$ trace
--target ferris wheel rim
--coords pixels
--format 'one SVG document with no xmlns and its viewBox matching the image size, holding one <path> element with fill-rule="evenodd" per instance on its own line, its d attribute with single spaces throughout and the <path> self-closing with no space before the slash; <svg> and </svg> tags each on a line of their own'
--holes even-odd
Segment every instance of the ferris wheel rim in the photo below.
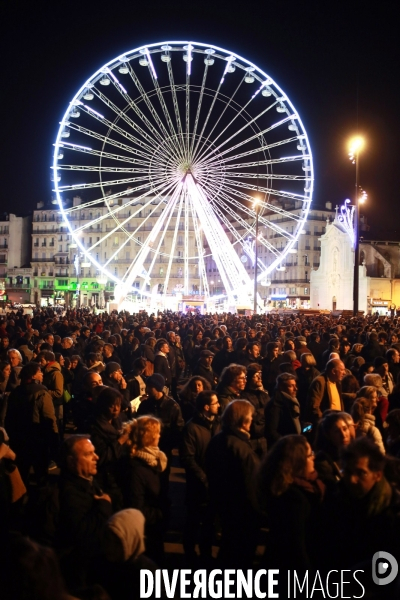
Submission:
<svg viewBox="0 0 400 600">
<path fill-rule="evenodd" d="M 241 61 L 247 66 L 244 70 L 251 69 L 259 74 L 282 95 L 281 98 L 292 110 L 300 129 L 303 133 L 310 169 L 310 174 L 307 180 L 310 184 L 307 190 L 309 201 L 304 201 L 305 209 L 305 216 L 301 222 L 305 222 L 311 203 L 313 188 L 313 164 L 311 148 L 305 128 L 299 115 L 289 98 L 275 81 L 255 64 L 235 52 L 231 52 L 219 46 L 186 40 L 166 41 L 143 45 L 124 53 L 106 63 L 95 72 L 80 88 L 69 105 L 61 121 L 56 140 L 53 161 L 53 172 L 57 174 L 58 161 L 57 157 L 62 143 L 62 129 L 68 126 L 68 118 L 71 108 L 76 102 L 86 89 L 93 87 L 104 73 L 130 61 L 147 51 L 148 54 L 162 51 L 162 46 L 171 46 L 170 51 L 182 51 L 182 45 L 188 46 L 193 45 L 193 51 L 196 52 L 196 47 L 203 49 L 208 48 L 233 57 L 235 61 Z M 67 225 L 72 238 L 79 249 L 88 260 L 102 273 L 117 284 L 121 282 L 120 277 L 115 276 L 110 270 L 105 268 L 89 253 L 75 233 L 63 205 L 58 184 L 57 177 L 55 177 L 55 190 L 60 211 L 64 221 Z M 268 270 L 260 273 L 257 280 L 260 280 L 271 272 L 283 259 L 278 257 Z M 298 235 L 287 246 L 288 250 L 287 254 L 297 241 Z M 173 44 L 180 47 L 173 49 Z M 107 198 L 103 192 L 103 200 Z M 239 68 L 244 68 L 239 63 Z M 118 115 L 117 119 L 122 118 Z M 102 145 L 105 146 L 105 140 Z M 233 243 L 237 244 L 238 240 Z"/>
</svg>

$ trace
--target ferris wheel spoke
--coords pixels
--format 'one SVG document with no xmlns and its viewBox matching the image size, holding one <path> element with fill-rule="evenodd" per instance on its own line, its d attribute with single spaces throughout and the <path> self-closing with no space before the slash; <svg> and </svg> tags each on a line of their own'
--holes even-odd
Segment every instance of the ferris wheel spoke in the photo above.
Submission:
<svg viewBox="0 0 400 600">
<path fill-rule="evenodd" d="M 256 118 L 253 119 L 240 129 L 228 138 L 221 142 L 220 146 L 215 146 L 210 152 L 208 156 L 210 156 L 218 152 L 219 152 L 219 155 L 224 155 L 228 152 L 235 150 L 237 148 L 244 146 L 252 141 L 257 140 L 265 134 L 281 126 L 293 118 L 289 116 L 279 121 L 274 123 L 268 127 L 263 130 L 259 131 L 248 138 L 240 142 L 233 146 L 229 149 L 222 152 L 220 150 L 235 138 L 250 125 L 255 122 Z"/>
<path fill-rule="evenodd" d="M 287 138 L 274 143 L 267 144 L 238 154 L 230 157 L 226 156 L 232 149 L 226 150 L 218 155 L 211 158 L 201 162 L 205 165 L 210 165 L 218 161 L 222 160 L 227 163 L 255 154 L 259 154 L 262 152 L 268 151 L 286 144 L 292 143 L 298 140 L 298 136 L 295 137 Z M 238 163 L 240 168 L 241 163 Z M 225 158 L 221 157 L 225 156 Z"/>
<path fill-rule="evenodd" d="M 109 137 L 79 125 L 75 123 L 71 123 L 70 128 L 100 141 L 104 144 L 107 143 L 127 152 L 134 155 L 140 156 L 148 160 L 151 159 L 152 154 L 148 152 L 146 148 L 142 145 L 140 150 L 128 145 L 113 139 Z"/>
<path fill-rule="evenodd" d="M 166 298 L 168 287 L 172 266 L 173 261 L 175 257 L 175 251 L 180 222 L 183 207 L 184 195 L 181 188 L 180 193 L 180 198 L 178 210 L 171 247 L 169 259 L 166 273 L 164 283 L 164 290 L 165 294 L 164 298 Z"/>
<path fill-rule="evenodd" d="M 307 201 L 307 197 L 303 194 L 298 194 L 281 190 L 277 190 L 270 188 L 268 188 L 238 181 L 226 177 L 226 182 L 235 187 L 249 189 L 256 192 L 261 192 L 266 194 L 275 196 L 279 198 L 290 198 L 296 200 L 302 201 Z"/>
<path fill-rule="evenodd" d="M 150 213 L 140 221 L 141 222 L 134 231 L 130 233 L 125 227 L 132 219 L 138 216 L 143 209 L 148 207 L 154 202 L 154 198 L 152 198 L 142 207 L 141 205 L 136 211 L 136 212 L 128 216 L 123 222 L 119 222 L 114 218 L 117 225 L 107 233 L 107 235 L 103 237 L 101 241 L 97 242 L 91 246 L 90 251 L 93 251 L 98 244 L 116 233 L 123 232 L 127 237 L 118 247 L 115 252 L 106 263 L 107 264 L 112 261 L 127 244 L 133 239 L 135 239 L 135 235 L 142 230 L 142 228 L 145 224 L 159 209 L 159 203 L 150 209 Z M 171 191 L 174 184 L 163 188 L 161 193 L 157 196 L 162 200 L 167 200 L 167 196 Z M 110 213 L 108 213 L 106 218 L 110 218 Z"/>
<path fill-rule="evenodd" d="M 204 259 L 204 249 L 202 239 L 201 227 L 199 224 L 196 211 L 195 211 L 193 205 L 192 207 L 191 213 L 192 211 L 194 229 L 198 255 L 199 261 L 199 275 L 203 284 L 203 288 L 205 295 L 209 296 L 209 289 L 206 270 L 206 267 Z M 192 198 L 189 196 L 191 204 L 192 206 Z"/>
<path fill-rule="evenodd" d="M 255 220 L 256 216 L 254 212 L 249 209 L 250 208 L 245 207 L 223 192 L 219 191 L 220 197 L 224 199 L 228 203 L 223 205 L 223 210 L 219 207 L 218 202 L 214 201 L 211 203 L 214 209 L 226 225 L 242 245 L 243 243 L 243 237 L 236 230 L 232 224 L 226 217 L 223 211 L 226 211 L 231 217 L 239 223 L 248 234 L 254 235 L 254 231 L 250 224 L 246 220 L 241 217 L 240 212 L 243 212 Z M 271 252 L 277 256 L 281 256 L 278 250 L 264 238 L 262 238 L 261 243 Z M 236 212 L 233 209 L 235 206 Z"/>
<path fill-rule="evenodd" d="M 190 155 L 193 161 L 194 160 L 193 149 L 196 137 L 197 130 L 200 116 L 201 109 L 205 88 L 208 70 L 208 64 L 206 63 L 205 65 L 202 82 L 199 97 L 196 113 L 190 149 Z"/>
<path fill-rule="evenodd" d="M 301 181 L 305 182 L 310 180 L 310 178 L 304 175 L 291 175 L 268 173 L 238 172 L 234 171 L 226 170 L 227 177 L 232 178 L 245 179 L 276 180 L 282 180 Z"/>
<path fill-rule="evenodd" d="M 181 153 L 184 154 L 184 146 L 185 146 L 182 126 L 179 107 L 174 80 L 173 72 L 172 67 L 172 60 L 167 63 L 168 74 L 171 90 L 173 102 L 175 117 L 177 125 L 178 131 L 177 143 L 179 143 L 180 147 Z"/>
<path fill-rule="evenodd" d="M 109 212 L 99 216 L 90 222 L 86 223 L 75 230 L 78 233 L 94 225 L 98 225 L 102 221 L 111 217 L 115 219 L 115 215 L 133 204 L 137 203 L 150 195 L 151 196 L 144 205 L 140 205 L 134 213 L 129 216 L 126 222 L 133 218 L 138 216 L 143 209 L 148 207 L 154 200 L 166 194 L 173 186 L 176 182 L 170 182 L 169 185 L 165 185 L 165 181 L 163 179 L 159 186 L 151 190 L 147 190 L 145 193 L 138 197 L 133 198 L 121 206 L 118 206 L 114 209 L 110 209 L 110 206 L 108 205 Z M 111 199 L 111 196 L 107 196 L 107 200 Z M 106 235 L 103 239 L 105 239 L 110 236 Z M 90 249 L 92 249 L 98 244 L 96 244 Z M 154 193 L 156 197 L 152 197 Z"/>
<path fill-rule="evenodd" d="M 65 142 L 60 142 L 58 147 L 78 152 L 91 155 L 98 157 L 106 158 L 112 160 L 116 160 L 121 162 L 125 162 L 144 166 L 148 168 L 148 161 L 140 160 L 136 158 L 115 154 L 93 149 L 88 147 L 81 146 L 76 144 L 68 144 Z M 62 163 L 57 167 L 61 168 Z"/>
<path fill-rule="evenodd" d="M 158 133 L 154 128 L 148 127 L 152 135 L 149 135 L 138 123 L 134 121 L 112 101 L 104 95 L 101 91 L 94 87 L 92 89 L 98 98 L 120 118 L 135 131 L 140 134 L 149 146 L 156 147 L 160 140 L 161 139 L 154 134 Z M 137 106 L 127 93 L 128 92 L 123 93 L 121 89 L 114 82 L 114 87 L 119 91 L 124 99 L 140 118 L 143 123 L 147 124 L 144 116 Z"/>
<path fill-rule="evenodd" d="M 227 164 L 225 168 L 228 171 L 241 168 L 257 167 L 270 165 L 277 164 L 289 163 L 307 160 L 311 157 L 307 155 L 295 155 L 286 157 L 271 159 L 267 159 L 259 161 L 254 161 L 245 163 L 241 162 L 234 164 Z M 258 149 L 257 152 L 261 152 Z"/>
<path fill-rule="evenodd" d="M 206 236 L 222 279 L 230 297 L 235 293 L 242 294 L 249 287 L 244 287 L 250 285 L 250 279 L 219 221 L 216 218 L 202 189 L 195 182 L 192 176 L 188 174 L 185 179 L 185 183 L 200 221 L 203 225 Z"/>
<path fill-rule="evenodd" d="M 236 197 L 238 196 L 252 204 L 254 203 L 254 198 L 250 195 L 232 190 L 226 186 L 222 187 L 229 193 L 224 194 L 225 198 L 229 198 L 229 202 L 234 205 L 239 210 L 241 210 L 251 217 L 255 219 L 255 214 L 254 210 L 240 203 Z M 271 211 L 288 219 L 300 222 L 302 219 L 297 215 L 265 201 L 261 201 L 259 205 L 261 209 Z M 271 228 L 277 227 L 277 231 L 285 231 L 266 219 L 261 215 L 259 215 L 259 220 Z M 287 232 L 283 232 L 290 238 L 293 237 Z"/>
<path fill-rule="evenodd" d="M 147 136 L 145 142 L 114 123 L 105 117 L 86 110 L 87 114 L 95 119 L 100 122 L 103 126 L 107 126 L 110 130 L 127 139 L 127 140 L 140 147 L 151 155 L 158 146 L 157 141 L 152 139 Z"/>
<path fill-rule="evenodd" d="M 176 206 L 177 201 L 179 197 L 182 186 L 181 181 L 176 187 L 167 204 L 158 222 L 146 239 L 140 251 L 140 258 L 128 272 L 125 281 L 126 285 L 131 286 L 138 274 L 137 270 L 138 266 L 143 268 L 144 263 L 148 255 L 150 250 L 152 250 L 154 255 L 148 270 L 149 274 L 153 272 L 154 265 L 160 253 L 161 247 L 163 243 Z M 160 235 L 156 250 L 153 252 L 153 245 L 156 241 L 158 236 Z M 145 283 L 144 281 L 142 288 L 143 290 Z"/>
<path fill-rule="evenodd" d="M 128 178 L 124 179 L 120 179 L 103 182 L 102 181 L 93 183 L 87 183 L 69 185 L 63 186 L 59 186 L 59 191 L 64 191 L 90 189 L 106 186 L 118 185 L 130 183 L 135 183 L 141 181 L 148 181 L 148 175 L 144 175 L 146 176 Z"/>
<path fill-rule="evenodd" d="M 214 124 L 212 128 L 204 142 L 200 146 L 199 144 L 198 153 L 196 157 L 197 160 L 201 160 L 201 158 L 204 152 L 202 154 L 202 149 L 206 148 L 206 145 L 210 138 L 212 134 L 220 122 L 226 112 L 233 102 L 234 98 L 242 85 L 245 77 L 243 77 L 234 91 L 228 102 L 225 105 L 223 110 Z M 213 141 L 214 144 L 216 137 Z"/>
<path fill-rule="evenodd" d="M 120 116 L 150 144 L 156 149 L 161 144 L 165 141 L 166 137 L 161 134 L 146 116 L 134 100 L 129 95 L 125 89 L 120 84 L 113 81 L 115 87 L 125 100 L 127 104 L 135 113 L 138 117 L 141 123 L 143 123 L 152 134 L 151 136 L 137 123 L 128 116 L 125 111 L 120 111 L 118 107 L 113 103 L 103 94 L 95 88 L 95 92 L 104 103 L 111 108 Z M 175 152 L 173 145 L 167 142 L 170 151 Z M 113 78 L 114 77 L 111 71 L 109 71 Z"/>
<path fill-rule="evenodd" d="M 132 167 L 128 168 L 124 167 L 107 167 L 76 165 L 72 165 L 64 164 L 60 166 L 59 165 L 58 170 L 73 171 L 107 173 L 143 173 L 143 168 L 138 168 Z"/>
<path fill-rule="evenodd" d="M 161 133 L 158 137 L 161 143 L 170 138 L 168 132 L 148 96 L 140 81 L 131 66 L 129 66 L 129 71 L 130 75 L 138 90 L 150 113 L 157 125 Z M 177 157 L 176 149 L 167 141 L 168 146 L 173 154 Z"/>
</svg>

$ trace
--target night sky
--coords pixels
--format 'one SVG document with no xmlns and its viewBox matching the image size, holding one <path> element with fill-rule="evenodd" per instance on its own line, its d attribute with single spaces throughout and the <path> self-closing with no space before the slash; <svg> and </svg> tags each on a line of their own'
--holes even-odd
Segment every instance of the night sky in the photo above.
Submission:
<svg viewBox="0 0 400 600">
<path fill-rule="evenodd" d="M 70 100 L 84 81 L 106 62 L 126 51 L 144 44 L 173 39 L 185 39 L 218 45 L 244 56 L 272 76 L 287 94 L 298 111 L 307 130 L 313 152 L 316 176 L 314 202 L 320 204 L 330 201 L 335 205 L 354 195 L 354 167 L 348 159 L 346 141 L 357 130 L 366 137 L 367 145 L 360 162 L 360 183 L 369 196 L 365 214 L 379 237 L 394 238 L 396 227 L 400 231 L 398 190 L 400 121 L 399 101 L 400 83 L 398 15 L 395 2 L 378 2 L 369 10 L 367 2 L 287 1 L 203 2 L 151 1 L 113 2 L 22 2 L 15 0 L 2 3 L 0 10 L 2 73 L 1 84 L 1 211 L 27 213 L 35 208 L 37 202 L 51 198 L 50 166 L 54 141 L 60 120 Z"/>
</svg>

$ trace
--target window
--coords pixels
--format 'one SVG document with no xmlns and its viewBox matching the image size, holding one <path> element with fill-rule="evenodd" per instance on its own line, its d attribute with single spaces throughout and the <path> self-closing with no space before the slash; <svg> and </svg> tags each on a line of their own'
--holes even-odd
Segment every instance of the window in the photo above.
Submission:
<svg viewBox="0 0 400 600">
<path fill-rule="evenodd" d="M 279 294 L 281 295 L 286 294 L 286 288 L 282 287 L 283 288 L 279 288 Z"/>
<path fill-rule="evenodd" d="M 130 253 L 128 250 L 126 253 L 126 259 L 130 259 Z"/>
<path fill-rule="evenodd" d="M 59 252 L 62 252 L 62 246 L 60 243 L 59 248 Z"/>
<path fill-rule="evenodd" d="M 119 244 L 119 240 L 118 236 L 115 236 L 114 241 L 114 245 L 118 245 Z"/>
<path fill-rule="evenodd" d="M 68 285 L 68 281 L 67 279 L 65 280 L 58 280 L 57 283 L 59 287 L 64 286 L 64 287 Z"/>
<path fill-rule="evenodd" d="M 118 275 L 118 269 L 116 266 L 114 269 L 114 274 L 117 275 Z"/>
<path fill-rule="evenodd" d="M 308 295 L 309 293 L 309 289 L 310 288 L 306 287 L 304 289 L 304 295 Z"/>
<path fill-rule="evenodd" d="M 290 287 L 289 290 L 290 295 L 295 295 L 296 293 L 296 288 L 294 287 Z"/>
</svg>

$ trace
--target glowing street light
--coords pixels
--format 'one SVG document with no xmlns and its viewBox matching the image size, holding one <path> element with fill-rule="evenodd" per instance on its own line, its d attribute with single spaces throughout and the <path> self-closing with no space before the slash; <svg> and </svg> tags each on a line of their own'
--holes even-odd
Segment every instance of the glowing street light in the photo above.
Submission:
<svg viewBox="0 0 400 600">
<path fill-rule="evenodd" d="M 362 195 L 363 200 L 360 200 L 359 193 L 359 158 L 360 152 L 364 147 L 364 138 L 357 136 L 350 140 L 349 145 L 349 158 L 356 168 L 355 181 L 355 202 L 354 225 L 355 252 L 354 261 L 353 295 L 353 316 L 358 316 L 359 296 L 359 202 L 363 203 L 367 197 L 366 194 Z"/>
</svg>

